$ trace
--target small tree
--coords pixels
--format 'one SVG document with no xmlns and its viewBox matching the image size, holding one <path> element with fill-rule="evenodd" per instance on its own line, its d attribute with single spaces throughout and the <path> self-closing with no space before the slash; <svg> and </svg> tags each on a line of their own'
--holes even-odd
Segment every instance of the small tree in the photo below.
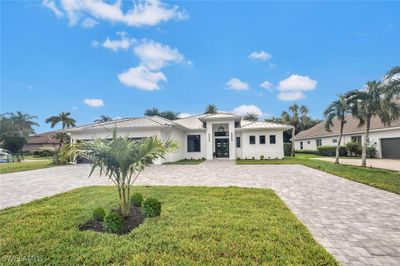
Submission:
<svg viewBox="0 0 400 266">
<path fill-rule="evenodd" d="M 331 103 L 324 112 L 324 115 L 326 119 L 325 127 L 327 131 L 331 131 L 331 127 L 335 124 L 333 124 L 333 120 L 336 118 L 338 120 L 340 128 L 339 135 L 339 139 L 337 143 L 335 158 L 335 164 L 339 164 L 340 145 L 342 139 L 344 126 L 346 122 L 346 115 L 350 113 L 350 108 L 347 102 L 347 99 L 343 96 L 339 96 L 339 99 Z"/>
<path fill-rule="evenodd" d="M 206 108 L 204 114 L 213 114 L 217 113 L 218 109 L 217 111 L 217 106 L 213 104 L 208 104 Z"/>
<path fill-rule="evenodd" d="M 100 123 L 112 121 L 112 118 L 108 116 L 102 115 L 97 119 L 93 121 L 96 123 Z"/>
<path fill-rule="evenodd" d="M 62 127 L 62 131 L 63 130 L 70 127 L 74 127 L 76 122 L 73 118 L 70 117 L 71 113 L 69 112 L 63 112 L 58 115 L 49 117 L 45 121 L 46 123 L 50 123 L 51 127 L 52 128 L 53 128 L 60 123 L 61 123 Z M 58 140 L 59 138 L 59 149 L 57 150 L 60 150 L 63 144 L 67 138 L 67 134 L 63 133 L 59 133 L 55 135 Z"/>
<path fill-rule="evenodd" d="M 120 202 L 120 207 L 123 215 L 128 216 L 130 211 L 131 189 L 133 184 L 144 169 L 154 163 L 155 160 L 163 158 L 166 153 L 174 151 L 178 148 L 178 144 L 173 140 L 162 141 L 157 137 L 151 137 L 136 141 L 131 141 L 126 137 L 118 137 L 115 129 L 111 140 L 97 138 L 91 141 L 67 145 L 64 155 L 69 158 L 79 156 L 89 159 L 92 163 L 91 170 L 89 176 L 91 176 L 96 168 L 100 169 L 100 175 L 104 175 L 113 181 L 117 188 Z"/>
<path fill-rule="evenodd" d="M 255 113 L 247 113 L 247 114 L 243 116 L 244 121 L 245 120 L 252 121 L 258 121 L 258 115 Z"/>
</svg>

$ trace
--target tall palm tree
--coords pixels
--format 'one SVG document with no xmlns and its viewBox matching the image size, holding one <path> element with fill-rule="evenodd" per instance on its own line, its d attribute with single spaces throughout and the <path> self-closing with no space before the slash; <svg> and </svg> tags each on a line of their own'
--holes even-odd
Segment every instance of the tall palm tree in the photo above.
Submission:
<svg viewBox="0 0 400 266">
<path fill-rule="evenodd" d="M 93 121 L 96 123 L 101 123 L 105 122 L 112 121 L 112 118 L 104 115 L 102 115 L 97 119 Z"/>
<path fill-rule="evenodd" d="M 400 66 L 395 66 L 390 70 L 386 73 L 381 84 L 382 90 L 384 90 L 386 103 L 391 101 L 396 100 L 400 102 Z"/>
<path fill-rule="evenodd" d="M 158 108 L 155 107 L 145 110 L 144 115 L 147 116 L 153 116 L 160 115 L 160 112 Z"/>
<path fill-rule="evenodd" d="M 391 96 L 383 89 L 381 82 L 373 81 L 369 81 L 367 84 L 367 88 L 363 90 L 353 90 L 346 94 L 346 97 L 350 103 L 352 115 L 359 120 L 359 126 L 366 126 L 366 127 L 362 149 L 362 166 L 366 168 L 366 152 L 368 143 L 371 120 L 373 117 L 378 116 L 384 125 L 390 125 L 390 122 L 396 119 L 400 116 L 400 105 L 395 101 L 388 99 Z"/>
<path fill-rule="evenodd" d="M 62 131 L 63 130 L 70 127 L 74 127 L 76 123 L 74 119 L 70 117 L 71 113 L 69 112 L 62 112 L 58 115 L 49 117 L 45 121 L 46 123 L 50 123 L 51 124 L 51 128 L 54 128 L 57 124 L 61 123 L 62 127 Z M 59 150 L 60 150 L 64 142 L 64 140 L 68 138 L 68 137 L 65 133 L 61 132 L 56 134 L 56 138 L 59 139 Z"/>
<path fill-rule="evenodd" d="M 247 114 L 243 116 L 244 121 L 245 120 L 252 121 L 257 121 L 258 119 L 258 115 L 254 113 L 247 113 Z"/>
<path fill-rule="evenodd" d="M 325 127 L 327 131 L 331 131 L 331 127 L 334 125 L 333 120 L 336 119 L 338 120 L 340 124 L 339 139 L 337 143 L 336 152 L 335 163 L 339 165 L 339 157 L 341 140 L 342 140 L 344 126 L 346 122 L 346 115 L 350 113 L 350 109 L 349 105 L 347 101 L 347 98 L 340 94 L 339 99 L 338 99 L 334 101 L 328 106 L 324 112 L 324 115 L 326 119 Z"/>
<path fill-rule="evenodd" d="M 204 114 L 214 114 L 218 112 L 217 107 L 217 106 L 213 104 L 208 104 L 206 108 Z"/>
<path fill-rule="evenodd" d="M 164 158 L 165 154 L 175 151 L 178 147 L 177 142 L 171 139 L 163 141 L 157 137 L 151 137 L 136 141 L 129 140 L 128 137 L 119 137 L 114 129 L 112 140 L 98 138 L 91 141 L 83 142 L 75 144 L 71 144 L 67 146 L 63 155 L 66 158 L 75 158 L 78 156 L 86 158 L 92 161 L 92 168 L 89 175 L 90 177 L 96 168 L 100 168 L 100 174 L 105 176 L 112 180 L 117 187 L 120 203 L 121 212 L 124 216 L 128 216 L 130 212 L 131 189 L 134 183 L 142 171 L 148 166 L 152 164 L 155 160 Z"/>
</svg>

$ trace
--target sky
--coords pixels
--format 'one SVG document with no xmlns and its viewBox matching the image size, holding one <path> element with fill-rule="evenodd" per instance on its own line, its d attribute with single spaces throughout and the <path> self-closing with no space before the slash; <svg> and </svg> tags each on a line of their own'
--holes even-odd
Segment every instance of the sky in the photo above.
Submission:
<svg viewBox="0 0 400 266">
<path fill-rule="evenodd" d="M 207 104 L 214 104 L 222 111 L 239 113 L 254 112 L 263 117 L 278 116 L 293 103 L 307 105 L 313 118 L 322 118 L 323 109 L 339 95 L 349 90 L 362 88 L 367 81 L 380 79 L 392 67 L 400 64 L 400 2 L 334 2 L 310 1 L 306 2 L 230 1 L 104 1 L 85 1 L 79 0 L 61 1 L 1 1 L 1 113 L 21 111 L 38 117 L 36 121 L 40 124 L 36 132 L 50 131 L 50 126 L 43 121 L 48 117 L 63 112 L 70 112 L 79 125 L 90 123 L 103 114 L 114 118 L 143 116 L 144 109 L 155 107 L 179 112 L 184 116 L 202 113 Z"/>
</svg>

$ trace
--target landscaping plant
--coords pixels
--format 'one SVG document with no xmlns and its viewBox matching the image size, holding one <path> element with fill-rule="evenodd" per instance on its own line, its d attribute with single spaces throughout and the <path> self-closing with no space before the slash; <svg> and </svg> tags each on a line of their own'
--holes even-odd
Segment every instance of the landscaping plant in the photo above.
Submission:
<svg viewBox="0 0 400 266">
<path fill-rule="evenodd" d="M 142 205 L 143 199 L 144 201 L 142 194 L 138 193 L 133 193 L 131 197 L 131 201 L 132 205 L 136 206 L 137 207 L 141 207 Z"/>
<path fill-rule="evenodd" d="M 90 141 L 74 144 L 70 144 L 65 151 L 64 156 L 69 157 L 74 157 L 78 156 L 86 158 L 92 162 L 92 166 L 89 176 L 92 175 L 95 169 L 99 168 L 100 174 L 105 176 L 112 180 L 116 187 L 117 187 L 121 211 L 124 216 L 128 216 L 130 212 L 131 200 L 131 189 L 133 184 L 144 169 L 154 163 L 155 160 L 164 158 L 166 153 L 174 151 L 178 148 L 177 142 L 169 139 L 164 141 L 157 137 L 144 138 L 133 142 L 126 137 L 117 136 L 117 132 L 114 128 L 112 139 L 98 138 Z"/>
<path fill-rule="evenodd" d="M 114 211 L 110 211 L 105 217 L 104 224 L 105 227 L 108 232 L 115 233 L 119 232 L 122 228 L 123 224 L 123 218 L 119 212 Z"/>
<path fill-rule="evenodd" d="M 101 222 L 104 221 L 105 215 L 106 217 L 106 213 L 104 209 L 104 208 L 99 207 L 97 208 L 93 211 L 93 219 L 94 219 Z"/>
<path fill-rule="evenodd" d="M 145 216 L 151 218 L 155 217 L 160 216 L 161 212 L 161 204 L 158 200 L 151 198 L 149 198 L 145 200 L 143 204 L 143 209 Z"/>
</svg>

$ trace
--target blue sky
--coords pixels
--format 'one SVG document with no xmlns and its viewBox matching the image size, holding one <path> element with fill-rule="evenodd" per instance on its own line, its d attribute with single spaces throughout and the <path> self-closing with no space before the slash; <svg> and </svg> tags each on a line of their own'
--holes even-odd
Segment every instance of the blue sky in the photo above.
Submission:
<svg viewBox="0 0 400 266">
<path fill-rule="evenodd" d="M 366 81 L 380 78 L 387 70 L 400 63 L 400 35 L 399 2 L 226 2 L 201 1 L 185 2 L 141 2 L 134 6 L 129 2 L 120 3 L 95 1 L 91 4 L 77 0 L 71 1 L 76 5 L 66 5 L 60 2 L 48 0 L 43 2 L 9 1 L 1 3 L 1 113 L 20 111 L 38 116 L 39 127 L 36 131 L 41 133 L 50 129 L 44 122 L 44 118 L 69 110 L 79 124 L 89 123 L 101 115 L 107 115 L 114 118 L 142 116 L 145 109 L 155 106 L 162 110 L 172 110 L 187 114 L 201 113 L 207 104 L 216 104 L 220 110 L 240 112 L 255 111 L 264 114 L 277 116 L 291 104 L 296 103 L 308 106 L 313 117 L 320 118 L 325 107 L 340 93 L 362 87 Z"/>
</svg>

